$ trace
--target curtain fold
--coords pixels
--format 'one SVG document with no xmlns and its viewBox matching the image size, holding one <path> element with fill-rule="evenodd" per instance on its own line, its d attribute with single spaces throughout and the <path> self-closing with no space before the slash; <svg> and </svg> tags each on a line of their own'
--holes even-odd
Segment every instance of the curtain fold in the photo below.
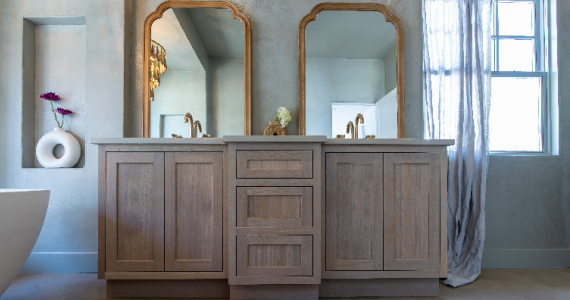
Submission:
<svg viewBox="0 0 570 300">
<path fill-rule="evenodd" d="M 442 281 L 446 285 L 456 287 L 470 283 L 480 275 L 485 235 L 485 199 L 488 158 L 488 124 L 491 86 L 492 42 L 492 0 L 423 0 L 424 64 L 424 105 L 425 137 L 429 139 L 455 139 L 455 145 L 448 148 L 448 278 Z"/>
</svg>

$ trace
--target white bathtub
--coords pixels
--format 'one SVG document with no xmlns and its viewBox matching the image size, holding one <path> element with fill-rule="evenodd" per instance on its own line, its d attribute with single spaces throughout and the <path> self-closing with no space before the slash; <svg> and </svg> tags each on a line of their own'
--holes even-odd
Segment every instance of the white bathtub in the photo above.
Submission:
<svg viewBox="0 0 570 300">
<path fill-rule="evenodd" d="M 32 190 L 0 189 L 0 297 L 15 278 L 24 264 L 36 242 L 44 221 L 48 205 L 50 190 Z"/>
</svg>

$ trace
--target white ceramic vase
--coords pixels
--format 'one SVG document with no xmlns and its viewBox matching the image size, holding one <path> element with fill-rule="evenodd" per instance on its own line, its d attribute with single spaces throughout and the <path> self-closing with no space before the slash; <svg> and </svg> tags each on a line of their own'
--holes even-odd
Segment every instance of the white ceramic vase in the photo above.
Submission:
<svg viewBox="0 0 570 300">
<path fill-rule="evenodd" d="M 36 155 L 39 162 L 44 168 L 69 168 L 74 166 L 78 162 L 81 155 L 81 147 L 77 139 L 71 134 L 56 126 L 54 130 L 42 136 L 38 142 L 36 149 Z M 54 148 L 60 143 L 64 148 L 64 153 L 62 157 L 56 158 L 53 153 Z"/>
</svg>

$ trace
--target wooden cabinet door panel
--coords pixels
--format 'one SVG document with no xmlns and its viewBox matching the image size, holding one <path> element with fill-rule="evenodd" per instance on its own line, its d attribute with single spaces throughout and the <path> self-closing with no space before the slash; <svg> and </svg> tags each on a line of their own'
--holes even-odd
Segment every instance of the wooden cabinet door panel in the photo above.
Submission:
<svg viewBox="0 0 570 300">
<path fill-rule="evenodd" d="M 312 187 L 237 187 L 237 227 L 254 227 L 277 228 L 292 228 L 313 227 L 312 219 L 313 211 Z"/>
<path fill-rule="evenodd" d="M 223 199 L 223 183 L 222 179 L 223 169 L 223 152 L 174 152 L 165 154 L 165 174 L 166 182 L 165 203 L 166 207 L 165 224 L 166 243 L 165 254 L 165 271 L 200 271 L 221 272 L 223 259 L 223 215 L 222 211 Z"/>
<path fill-rule="evenodd" d="M 325 243 L 326 251 L 325 266 L 327 271 L 383 270 L 383 227 L 382 158 L 382 153 L 326 153 L 326 162 L 325 227 Z"/>
<path fill-rule="evenodd" d="M 106 165 L 107 169 L 106 186 L 106 268 L 107 272 L 133 271 L 164 271 L 164 205 L 163 201 L 164 185 L 164 153 L 136 152 L 108 152 Z"/>
<path fill-rule="evenodd" d="M 312 151 L 308 150 L 289 151 L 273 150 L 267 151 L 236 151 L 236 158 L 237 178 L 273 178 L 277 179 L 288 178 L 312 178 L 313 174 L 312 165 L 312 160 L 313 156 Z"/>
<path fill-rule="evenodd" d="M 385 201 L 384 222 L 385 233 L 384 238 L 384 249 L 385 257 L 384 266 L 386 270 L 439 270 L 439 236 L 440 184 L 439 153 L 394 153 L 385 155 L 385 186 L 384 197 Z"/>
<path fill-rule="evenodd" d="M 297 236 L 291 235 L 286 236 L 274 235 L 237 235 L 237 276 L 270 276 L 274 277 L 285 276 L 312 276 L 312 236 L 308 235 L 301 235 Z M 279 279 L 277 277 L 274 284 L 280 284 Z"/>
</svg>

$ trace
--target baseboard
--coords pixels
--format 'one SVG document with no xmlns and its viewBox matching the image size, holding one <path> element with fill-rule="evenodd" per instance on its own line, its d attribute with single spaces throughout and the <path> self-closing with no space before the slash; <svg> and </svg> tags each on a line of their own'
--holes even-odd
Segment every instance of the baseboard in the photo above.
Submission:
<svg viewBox="0 0 570 300">
<path fill-rule="evenodd" d="M 570 267 L 570 249 L 487 249 L 483 251 L 482 266 L 484 268 L 565 268 Z"/>
<path fill-rule="evenodd" d="M 97 252 L 32 252 L 25 264 L 20 273 L 93 273 L 97 272 Z"/>
</svg>

